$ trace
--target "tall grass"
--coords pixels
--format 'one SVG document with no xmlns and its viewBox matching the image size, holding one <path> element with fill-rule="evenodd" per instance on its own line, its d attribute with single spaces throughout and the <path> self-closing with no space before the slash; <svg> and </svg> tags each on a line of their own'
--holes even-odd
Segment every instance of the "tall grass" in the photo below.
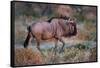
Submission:
<svg viewBox="0 0 100 68">
<path fill-rule="evenodd" d="M 17 48 L 15 51 L 15 65 L 18 66 L 22 65 L 20 66 L 25 65 L 29 65 L 38 64 L 42 64 L 42 59 L 41 55 L 38 51 L 34 51 L 30 48 L 26 49 L 22 48 Z"/>
<path fill-rule="evenodd" d="M 46 49 L 42 49 L 43 54 L 44 52 L 44 58 L 42 54 L 41 56 L 41 54 L 38 50 L 34 51 L 30 48 L 26 49 L 22 48 L 17 48 L 15 51 L 15 64 L 16 66 L 29 65 L 44 64 L 49 64 L 64 63 L 70 63 L 81 62 L 85 62 L 96 61 L 97 60 L 96 57 L 97 59 L 96 55 L 97 57 L 96 51 L 96 47 L 92 48 L 88 48 L 88 49 L 83 45 L 81 45 L 85 47 L 77 47 L 81 44 L 77 44 L 79 45 L 76 45 L 76 47 L 73 47 L 65 48 L 64 51 L 65 52 L 59 53 L 59 51 L 60 50 L 56 51 L 56 55 L 54 50 L 52 49 L 54 48 Z"/>
</svg>

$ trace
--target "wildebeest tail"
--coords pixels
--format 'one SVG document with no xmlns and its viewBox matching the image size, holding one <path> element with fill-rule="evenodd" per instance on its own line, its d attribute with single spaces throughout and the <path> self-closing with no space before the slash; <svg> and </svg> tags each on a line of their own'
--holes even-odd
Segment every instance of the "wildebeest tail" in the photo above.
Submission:
<svg viewBox="0 0 100 68">
<path fill-rule="evenodd" d="M 25 40 L 24 44 L 24 48 L 27 48 L 31 35 L 30 36 L 31 31 L 30 26 L 26 29 L 28 29 L 28 34 Z"/>
</svg>

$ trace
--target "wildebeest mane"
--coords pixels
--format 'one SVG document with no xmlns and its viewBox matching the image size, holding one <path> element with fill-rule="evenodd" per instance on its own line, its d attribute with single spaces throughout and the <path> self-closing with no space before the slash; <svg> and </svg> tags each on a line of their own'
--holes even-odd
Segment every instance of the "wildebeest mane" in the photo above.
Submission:
<svg viewBox="0 0 100 68">
<path fill-rule="evenodd" d="M 46 22 L 50 22 L 49 23 L 54 19 L 61 19 L 68 20 L 70 18 L 65 16 L 61 16 L 59 17 L 52 17 Z"/>
</svg>

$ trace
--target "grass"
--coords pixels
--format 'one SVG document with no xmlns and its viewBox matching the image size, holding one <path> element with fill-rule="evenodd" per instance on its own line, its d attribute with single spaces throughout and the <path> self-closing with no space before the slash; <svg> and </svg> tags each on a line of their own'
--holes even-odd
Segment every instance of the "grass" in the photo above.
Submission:
<svg viewBox="0 0 100 68">
<path fill-rule="evenodd" d="M 98 48 L 93 47 L 95 48 L 90 49 L 91 53 L 91 57 L 90 55 L 91 59 L 90 57 L 91 61 L 97 61 L 97 51 L 96 53 L 97 49 Z"/>
<path fill-rule="evenodd" d="M 64 63 L 68 63 L 83 62 L 96 61 L 96 47 L 92 48 L 88 48 L 88 49 L 83 45 L 81 44 L 79 44 L 75 47 L 72 47 L 66 48 L 65 47 L 64 52 L 60 53 L 57 51 L 55 56 L 55 54 L 53 48 L 47 49 L 42 50 L 42 52 L 43 52 L 45 56 L 41 55 L 41 54 L 38 50 L 34 50 L 33 52 L 32 48 L 25 49 L 23 48 L 17 48 L 15 51 L 15 64 L 16 66 L 25 65 L 32 65 L 36 64 L 34 65 L 39 64 L 49 64 Z M 80 45 L 82 45 L 81 49 L 80 46 Z"/>
<path fill-rule="evenodd" d="M 17 48 L 15 51 L 15 65 L 18 66 L 22 65 L 21 66 L 23 65 L 27 65 L 38 64 L 42 64 L 42 58 L 39 52 L 38 51 L 34 52 L 36 51 L 32 52 L 34 51 L 30 48 L 26 49 L 22 48 Z"/>
</svg>

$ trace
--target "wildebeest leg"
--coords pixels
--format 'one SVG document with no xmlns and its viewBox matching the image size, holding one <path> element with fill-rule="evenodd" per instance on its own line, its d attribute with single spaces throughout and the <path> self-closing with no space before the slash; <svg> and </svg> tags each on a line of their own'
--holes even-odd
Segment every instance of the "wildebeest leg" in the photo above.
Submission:
<svg viewBox="0 0 100 68">
<path fill-rule="evenodd" d="M 40 53 L 44 56 L 44 54 L 43 54 L 41 49 L 40 48 L 40 38 L 38 38 L 40 37 L 36 38 L 37 46 L 36 46 Z"/>
<path fill-rule="evenodd" d="M 58 40 L 62 42 L 63 45 L 62 46 L 60 51 L 59 52 L 59 53 L 64 52 L 64 50 L 65 42 L 61 39 L 63 38 L 58 38 Z"/>
<path fill-rule="evenodd" d="M 57 49 L 57 45 L 58 41 L 59 40 L 55 39 L 55 45 L 54 50 L 56 56 Z"/>
</svg>

